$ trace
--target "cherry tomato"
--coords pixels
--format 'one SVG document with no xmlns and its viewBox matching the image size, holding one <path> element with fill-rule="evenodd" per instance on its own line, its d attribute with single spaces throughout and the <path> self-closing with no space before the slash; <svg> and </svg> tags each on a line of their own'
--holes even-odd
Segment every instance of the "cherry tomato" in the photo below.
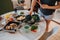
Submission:
<svg viewBox="0 0 60 40">
<path fill-rule="evenodd" d="M 37 32 L 37 30 L 32 30 L 32 32 Z"/>
<path fill-rule="evenodd" d="M 10 18 L 9 21 L 13 21 L 13 18 Z"/>
</svg>

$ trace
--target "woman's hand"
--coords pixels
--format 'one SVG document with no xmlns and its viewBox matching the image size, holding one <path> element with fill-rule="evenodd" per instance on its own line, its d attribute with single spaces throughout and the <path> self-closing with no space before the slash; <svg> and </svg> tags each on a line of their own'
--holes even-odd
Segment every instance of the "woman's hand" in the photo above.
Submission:
<svg viewBox="0 0 60 40">
<path fill-rule="evenodd" d="M 49 9 L 49 6 L 46 4 L 40 4 L 40 7 L 44 9 Z"/>
<path fill-rule="evenodd" d="M 49 9 L 49 6 L 46 4 L 40 4 L 40 2 L 36 1 L 40 6 L 41 8 L 45 9 Z"/>
<path fill-rule="evenodd" d="M 29 13 L 31 16 L 33 11 L 31 10 L 30 10 Z"/>
<path fill-rule="evenodd" d="M 46 4 L 40 4 L 40 7 L 44 9 L 59 9 L 60 8 L 60 4 L 54 6 L 50 6 Z"/>
</svg>

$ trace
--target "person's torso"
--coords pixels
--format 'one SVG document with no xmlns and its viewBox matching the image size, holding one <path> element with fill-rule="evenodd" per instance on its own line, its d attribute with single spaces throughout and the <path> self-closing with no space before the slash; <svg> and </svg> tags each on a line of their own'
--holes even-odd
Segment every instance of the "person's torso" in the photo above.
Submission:
<svg viewBox="0 0 60 40">
<path fill-rule="evenodd" d="M 57 0 L 40 0 L 41 2 L 41 4 L 46 4 L 50 6 L 54 6 Z"/>
<path fill-rule="evenodd" d="M 55 6 L 55 4 L 57 0 L 40 0 L 41 5 L 42 4 L 46 4 L 50 6 Z M 45 15 L 50 15 L 56 10 L 52 9 L 44 9 L 40 8 L 41 12 Z"/>
</svg>

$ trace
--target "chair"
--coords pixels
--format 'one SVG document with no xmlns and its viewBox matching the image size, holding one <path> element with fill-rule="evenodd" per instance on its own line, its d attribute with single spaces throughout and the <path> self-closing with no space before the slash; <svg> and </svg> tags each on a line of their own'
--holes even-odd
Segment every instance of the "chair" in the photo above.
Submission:
<svg viewBox="0 0 60 40">
<path fill-rule="evenodd" d="M 46 39 L 49 40 L 60 40 L 60 34 L 59 36 L 60 30 L 59 31 L 60 28 L 58 27 L 54 27 L 53 29 L 53 33 Z"/>
</svg>

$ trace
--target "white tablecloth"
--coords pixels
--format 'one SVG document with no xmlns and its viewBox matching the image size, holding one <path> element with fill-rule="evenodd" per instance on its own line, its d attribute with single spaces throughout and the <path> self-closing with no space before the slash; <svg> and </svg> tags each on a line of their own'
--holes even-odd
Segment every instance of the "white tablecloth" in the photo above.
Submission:
<svg viewBox="0 0 60 40">
<path fill-rule="evenodd" d="M 19 31 L 21 32 L 16 32 L 15 34 L 11 34 L 6 32 L 0 32 L 0 40 L 37 40 L 44 34 L 46 27 L 45 28 L 46 24 L 46 23 L 47 22 L 43 21 L 39 23 L 39 28 L 38 29 L 39 31 L 35 33 L 32 32 L 26 33 L 21 30 Z M 30 13 L 26 10 L 18 10 L 17 14 L 18 13 L 19 15 L 21 11 L 25 12 L 25 14 L 26 14 Z M 10 12 L 8 13 L 14 13 L 14 11 Z M 42 20 L 44 20 L 43 18 Z M 4 16 L 4 15 L 3 14 L 3 16 Z"/>
<path fill-rule="evenodd" d="M 5 32 L 0 32 L 0 40 L 29 40 L 29 39 L 25 37 L 18 32 L 14 33 L 16 34 L 12 34 Z"/>
</svg>

